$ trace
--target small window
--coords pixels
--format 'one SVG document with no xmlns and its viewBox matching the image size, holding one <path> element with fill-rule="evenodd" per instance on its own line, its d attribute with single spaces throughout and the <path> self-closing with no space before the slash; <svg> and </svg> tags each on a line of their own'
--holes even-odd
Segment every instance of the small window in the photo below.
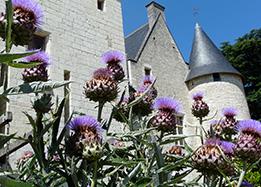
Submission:
<svg viewBox="0 0 261 187">
<path fill-rule="evenodd" d="M 145 75 L 149 76 L 150 74 L 151 76 L 151 68 L 149 67 L 144 67 L 144 71 Z"/>
<path fill-rule="evenodd" d="M 105 0 L 97 0 L 97 8 L 102 11 L 104 11 L 105 5 Z"/>
<path fill-rule="evenodd" d="M 45 51 L 47 42 L 47 36 L 42 36 L 35 34 L 34 33 L 32 40 L 29 42 L 28 47 L 29 50 L 39 49 Z"/>
<path fill-rule="evenodd" d="M 219 73 L 213 73 L 213 80 L 216 81 L 221 81 L 221 78 Z"/>
</svg>

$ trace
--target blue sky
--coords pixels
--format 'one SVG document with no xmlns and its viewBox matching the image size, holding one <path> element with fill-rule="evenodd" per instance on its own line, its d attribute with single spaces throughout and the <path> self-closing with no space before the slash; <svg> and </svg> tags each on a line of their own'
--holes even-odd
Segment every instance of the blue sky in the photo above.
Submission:
<svg viewBox="0 0 261 187">
<path fill-rule="evenodd" d="M 224 41 L 234 42 L 235 39 L 255 28 L 261 28 L 261 0 L 157 0 L 155 1 L 166 7 L 165 12 L 168 25 L 186 61 L 188 60 L 191 48 L 193 38 L 194 26 L 197 20 L 203 28 L 215 43 L 218 47 Z M 123 17 L 124 25 L 124 30 L 125 36 L 147 22 L 147 14 L 145 6 L 152 0 L 122 0 Z M 198 14 L 196 17 L 192 15 L 195 9 L 197 10 Z"/>
</svg>

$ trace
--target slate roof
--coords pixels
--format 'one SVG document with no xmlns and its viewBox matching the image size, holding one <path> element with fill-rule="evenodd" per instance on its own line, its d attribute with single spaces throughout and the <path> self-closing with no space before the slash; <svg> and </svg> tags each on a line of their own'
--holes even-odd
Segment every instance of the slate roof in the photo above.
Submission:
<svg viewBox="0 0 261 187">
<path fill-rule="evenodd" d="M 144 25 L 129 35 L 125 38 L 125 48 L 127 56 L 127 59 L 135 61 L 141 47 L 149 31 L 149 24 L 146 24 Z"/>
<path fill-rule="evenodd" d="M 186 79 L 186 82 L 192 79 L 197 77 L 214 73 L 229 73 L 236 74 L 242 77 L 242 76 L 226 59 L 222 53 L 215 45 L 207 35 L 198 24 L 196 24 L 195 31 L 194 39 L 191 54 L 190 53 L 189 69 L 190 69 Z"/>
</svg>

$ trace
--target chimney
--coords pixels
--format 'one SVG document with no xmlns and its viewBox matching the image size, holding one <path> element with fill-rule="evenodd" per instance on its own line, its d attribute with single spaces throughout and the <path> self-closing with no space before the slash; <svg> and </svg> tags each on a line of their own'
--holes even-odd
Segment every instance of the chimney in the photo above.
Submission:
<svg viewBox="0 0 261 187">
<path fill-rule="evenodd" d="M 154 1 L 152 1 L 152 2 L 147 5 L 146 5 L 148 17 L 149 27 L 151 28 L 156 20 L 159 14 L 161 14 L 165 20 L 165 16 L 164 13 L 165 7 L 163 7 L 163 6 L 159 4 Z"/>
</svg>

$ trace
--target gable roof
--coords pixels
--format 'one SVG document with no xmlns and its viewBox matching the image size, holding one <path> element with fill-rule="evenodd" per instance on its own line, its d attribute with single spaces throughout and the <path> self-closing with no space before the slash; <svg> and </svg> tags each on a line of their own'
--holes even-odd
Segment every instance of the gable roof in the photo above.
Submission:
<svg viewBox="0 0 261 187">
<path fill-rule="evenodd" d="M 145 24 L 135 31 L 129 35 L 125 38 L 125 48 L 127 55 L 127 59 L 134 60 L 136 60 L 136 58 L 138 55 L 139 51 L 143 44 L 145 39 L 149 32 L 149 24 Z"/>
<path fill-rule="evenodd" d="M 186 82 L 193 79 L 194 78 L 199 77 L 205 75 L 216 73 L 227 73 L 236 74 L 242 77 L 242 76 L 226 59 L 222 53 L 215 45 L 207 35 L 198 24 L 196 24 L 195 31 L 194 39 L 192 49 L 190 56 L 189 65 L 189 72 L 186 79 Z"/>
</svg>

